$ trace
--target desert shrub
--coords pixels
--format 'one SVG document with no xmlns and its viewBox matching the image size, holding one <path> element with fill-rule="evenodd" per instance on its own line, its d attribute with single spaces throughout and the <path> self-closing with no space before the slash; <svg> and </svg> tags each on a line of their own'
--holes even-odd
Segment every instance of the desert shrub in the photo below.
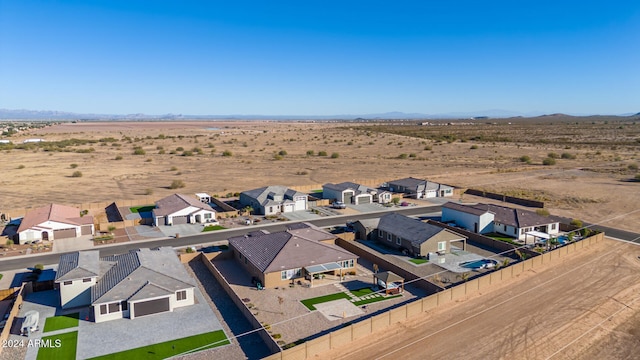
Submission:
<svg viewBox="0 0 640 360">
<path fill-rule="evenodd" d="M 172 189 L 176 189 L 183 188 L 186 186 L 184 182 L 181 180 L 173 180 L 169 188 Z"/>
<path fill-rule="evenodd" d="M 273 158 L 275 159 L 273 160 L 282 160 L 283 158 L 283 156 L 278 154 L 274 154 Z"/>
<path fill-rule="evenodd" d="M 314 150 L 308 150 L 306 153 L 307 156 L 314 156 L 315 154 Z"/>
<path fill-rule="evenodd" d="M 524 155 L 519 158 L 520 161 L 525 163 L 529 163 L 531 162 L 531 158 L 529 157 L 530 156 Z"/>
<path fill-rule="evenodd" d="M 331 158 L 334 159 L 338 158 L 340 157 L 339 153 L 335 152 L 331 154 Z"/>
<path fill-rule="evenodd" d="M 401 159 L 406 159 L 408 156 L 408 154 L 404 153 L 401 154 L 397 156 L 399 157 L 396 158 Z"/>
<path fill-rule="evenodd" d="M 140 147 L 138 147 L 134 148 L 133 156 L 134 155 L 144 155 L 146 154 L 145 150 Z"/>
<path fill-rule="evenodd" d="M 280 150 L 278 153 L 278 155 L 282 156 L 286 156 L 288 154 L 286 150 Z"/>
<path fill-rule="evenodd" d="M 22 164 L 18 166 L 17 165 L 17 169 L 24 169 L 25 167 L 26 166 Z"/>
<path fill-rule="evenodd" d="M 577 219 L 572 219 L 570 223 L 570 224 L 579 228 L 581 228 L 583 226 L 583 222 L 581 220 Z"/>
<path fill-rule="evenodd" d="M 194 251 L 192 247 L 187 247 L 186 249 L 186 253 L 194 253 Z"/>
<path fill-rule="evenodd" d="M 124 158 L 120 155 L 118 155 L 113 159 L 117 160 L 121 160 Z"/>
<path fill-rule="evenodd" d="M 296 175 L 308 175 L 308 171 L 304 170 L 305 171 L 300 171 L 296 172 Z"/>
<path fill-rule="evenodd" d="M 628 169 L 633 171 L 637 171 L 638 169 L 638 164 L 634 163 L 629 165 L 628 164 Z"/>
<path fill-rule="evenodd" d="M 224 152 L 223 150 L 222 156 L 229 157 L 233 155 L 231 151 L 227 150 L 225 150 Z"/>
<path fill-rule="evenodd" d="M 193 152 L 188 150 L 184 150 L 186 151 L 183 151 L 182 156 L 193 156 Z"/>
<path fill-rule="evenodd" d="M 164 149 L 160 149 L 162 150 L 159 150 L 158 154 L 162 154 L 161 155 L 166 153 Z"/>
<path fill-rule="evenodd" d="M 182 147 L 177 147 L 175 150 L 175 151 L 180 152 L 180 151 L 184 151 L 184 148 Z"/>
<path fill-rule="evenodd" d="M 116 226 L 110 225 L 111 226 L 107 226 L 109 227 L 107 228 L 109 232 L 114 232 L 112 231 L 116 230 Z"/>
<path fill-rule="evenodd" d="M 79 165 L 74 163 L 69 166 L 73 169 L 74 169 L 78 167 L 78 166 Z"/>
<path fill-rule="evenodd" d="M 35 265 L 34 268 L 36 270 L 40 270 L 40 273 L 43 269 L 44 271 L 44 265 L 40 263 L 39 263 Z"/>
<path fill-rule="evenodd" d="M 78 178 L 83 176 L 82 172 L 78 171 L 75 171 L 71 176 L 75 178 Z"/>
<path fill-rule="evenodd" d="M 409 156 L 411 158 L 415 158 L 418 156 L 414 153 L 410 153 Z"/>
<path fill-rule="evenodd" d="M 178 170 L 178 168 L 174 166 L 173 165 L 170 169 L 170 171 L 174 171 Z"/>
<path fill-rule="evenodd" d="M 8 246 L 10 246 L 14 245 L 14 241 L 10 239 L 8 239 L 5 244 Z"/>
<path fill-rule="evenodd" d="M 477 145 L 473 145 L 469 148 L 472 149 L 478 149 L 478 146 Z"/>
<path fill-rule="evenodd" d="M 551 152 L 547 154 L 548 158 L 555 159 L 559 158 L 558 154 L 554 152 Z"/>
<path fill-rule="evenodd" d="M 319 151 L 318 154 L 318 156 L 326 156 L 328 155 L 326 151 Z"/>
<path fill-rule="evenodd" d="M 550 214 L 548 210 L 546 209 L 537 209 L 536 212 L 538 215 L 543 216 L 549 216 Z"/>
<path fill-rule="evenodd" d="M 554 158 L 548 157 L 543 160 L 542 164 L 546 166 L 554 165 L 556 164 L 556 160 Z"/>
<path fill-rule="evenodd" d="M 147 195 L 151 195 L 153 194 L 153 190 L 151 188 L 147 188 L 146 190 L 145 188 L 144 194 Z"/>
<path fill-rule="evenodd" d="M 432 149 L 432 147 L 427 145 L 427 146 L 424 147 L 424 150 L 429 151 L 433 150 Z"/>
<path fill-rule="evenodd" d="M 634 179 L 637 181 L 640 181 L 640 174 L 637 174 Z"/>
<path fill-rule="evenodd" d="M 569 153 L 565 152 L 561 154 L 561 158 L 564 159 L 575 159 L 576 157 L 576 155 Z"/>
</svg>

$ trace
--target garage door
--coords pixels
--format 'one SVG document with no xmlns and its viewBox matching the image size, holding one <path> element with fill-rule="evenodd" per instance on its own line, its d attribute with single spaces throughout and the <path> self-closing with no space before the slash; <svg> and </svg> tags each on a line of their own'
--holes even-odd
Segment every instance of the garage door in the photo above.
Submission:
<svg viewBox="0 0 640 360">
<path fill-rule="evenodd" d="M 82 225 L 81 228 L 81 235 L 91 235 L 92 233 L 92 225 Z"/>
<path fill-rule="evenodd" d="M 188 216 L 176 216 L 172 217 L 172 224 L 174 225 L 183 224 L 187 224 L 188 222 Z"/>
<path fill-rule="evenodd" d="M 135 303 L 134 306 L 134 317 L 137 317 L 169 311 L 169 297 L 164 298 Z"/>
<path fill-rule="evenodd" d="M 367 196 L 365 197 L 359 197 L 358 200 L 358 204 L 366 204 L 371 203 L 371 198 Z"/>
<path fill-rule="evenodd" d="M 353 193 L 344 193 L 344 198 L 343 202 L 346 204 L 351 204 L 352 202 L 353 197 Z"/>
<path fill-rule="evenodd" d="M 167 223 L 165 222 L 166 218 L 164 217 L 158 217 L 157 216 L 156 221 L 157 226 L 163 226 Z"/>
<path fill-rule="evenodd" d="M 76 237 L 76 232 L 75 228 L 70 228 L 72 229 L 66 229 L 54 230 L 53 233 L 53 237 L 54 239 L 71 238 Z"/>
</svg>

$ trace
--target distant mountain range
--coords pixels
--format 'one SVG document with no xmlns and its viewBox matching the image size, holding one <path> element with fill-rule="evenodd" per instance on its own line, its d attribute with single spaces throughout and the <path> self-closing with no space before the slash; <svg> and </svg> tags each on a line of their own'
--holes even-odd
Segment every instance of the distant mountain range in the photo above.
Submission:
<svg viewBox="0 0 640 360">
<path fill-rule="evenodd" d="M 135 114 L 87 114 L 59 111 L 43 111 L 19 109 L 0 109 L 0 119 L 9 120 L 169 120 L 202 119 L 273 120 L 365 120 L 388 119 L 454 119 L 532 117 L 543 116 L 591 116 L 587 114 L 545 114 L 541 112 L 532 112 L 524 113 L 506 110 L 496 109 L 473 112 L 456 112 L 431 114 L 415 113 L 393 112 L 355 115 L 351 114 L 325 115 L 310 116 L 306 115 L 248 115 L 244 114 L 218 115 L 192 115 L 174 114 L 152 115 L 139 113 Z M 615 116 L 640 116 L 640 113 L 624 113 Z"/>
</svg>

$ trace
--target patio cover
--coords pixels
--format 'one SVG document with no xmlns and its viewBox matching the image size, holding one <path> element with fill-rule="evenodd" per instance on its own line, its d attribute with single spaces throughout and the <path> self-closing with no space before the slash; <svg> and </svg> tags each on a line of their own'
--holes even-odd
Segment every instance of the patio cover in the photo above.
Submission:
<svg viewBox="0 0 640 360">
<path fill-rule="evenodd" d="M 317 265 L 313 265 L 304 267 L 304 268 L 307 272 L 308 273 L 312 275 L 314 274 L 328 272 L 328 271 L 337 270 L 342 268 L 342 266 L 336 262 L 333 262 L 324 264 Z"/>
<path fill-rule="evenodd" d="M 535 237 L 540 238 L 547 240 L 551 237 L 549 234 L 543 232 L 535 231 L 530 231 L 525 233 L 526 235 L 530 235 Z"/>
<path fill-rule="evenodd" d="M 375 274 L 375 277 L 380 280 L 386 283 L 403 282 L 404 282 L 404 278 L 403 278 L 396 274 L 390 271 L 385 271 L 387 272 L 382 272 Z"/>
</svg>

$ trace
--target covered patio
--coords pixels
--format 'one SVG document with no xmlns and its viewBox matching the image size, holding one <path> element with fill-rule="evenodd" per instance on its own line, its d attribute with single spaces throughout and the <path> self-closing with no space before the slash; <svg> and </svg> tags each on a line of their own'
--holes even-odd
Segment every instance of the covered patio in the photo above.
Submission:
<svg viewBox="0 0 640 360">
<path fill-rule="evenodd" d="M 539 239 L 543 239 L 546 241 L 550 239 L 552 237 L 548 234 L 543 232 L 537 231 L 530 231 L 525 233 L 525 245 L 528 244 L 529 236 L 533 236 L 533 244 L 534 244 L 539 241 L 537 240 Z"/>
<path fill-rule="evenodd" d="M 342 279 L 342 267 L 339 263 L 335 262 L 328 263 L 308 266 L 304 267 L 304 269 L 307 275 L 307 278 L 310 282 L 310 287 L 313 287 L 314 279 L 322 279 L 329 273 L 331 273 L 330 276 L 338 276 L 336 280 Z M 339 271 L 339 275 L 336 275 L 336 271 L 340 270 Z"/>
<path fill-rule="evenodd" d="M 374 283 L 384 288 L 386 294 L 395 294 L 404 292 L 404 279 L 398 275 L 390 271 L 384 271 L 386 272 L 373 273 Z M 399 283 L 401 285 L 395 285 L 395 283 Z"/>
</svg>

